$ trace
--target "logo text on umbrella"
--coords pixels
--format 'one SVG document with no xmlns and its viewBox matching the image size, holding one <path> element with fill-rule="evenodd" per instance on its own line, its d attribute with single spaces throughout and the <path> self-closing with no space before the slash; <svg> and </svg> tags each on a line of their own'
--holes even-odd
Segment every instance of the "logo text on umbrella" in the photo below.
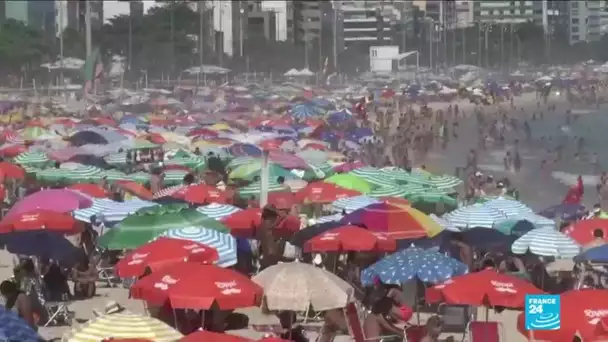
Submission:
<svg viewBox="0 0 608 342">
<path fill-rule="evenodd" d="M 508 292 L 513 294 L 517 293 L 517 291 L 514 287 L 514 283 L 508 283 L 491 280 L 490 282 L 494 287 L 497 292 Z"/>
<path fill-rule="evenodd" d="M 585 312 L 584 313 L 587 318 L 589 318 L 589 324 L 593 325 L 597 325 L 604 317 L 608 317 L 608 309 L 595 310 L 587 309 L 583 311 Z"/>
<path fill-rule="evenodd" d="M 197 244 L 191 244 L 189 245 L 183 246 L 184 249 L 189 251 L 193 254 L 205 252 L 206 250 L 206 249 Z"/>
<path fill-rule="evenodd" d="M 150 254 L 146 253 L 141 253 L 143 254 L 135 253 L 137 254 L 133 254 L 131 257 L 132 260 L 128 262 L 128 265 L 136 265 L 141 264 L 143 263 L 145 258 Z"/>
<path fill-rule="evenodd" d="M 241 293 L 241 289 L 237 288 L 237 284 L 236 281 L 231 281 L 229 282 L 215 282 L 215 284 L 220 291 L 223 295 L 239 294 Z"/>
<path fill-rule="evenodd" d="M 321 236 L 320 240 L 326 240 L 324 241 L 331 240 L 335 240 L 341 234 L 337 233 L 326 233 Z"/>
<path fill-rule="evenodd" d="M 161 282 L 154 283 L 154 287 L 160 289 L 164 291 L 168 290 L 171 285 L 175 285 L 179 280 L 180 279 L 175 279 L 168 275 L 165 275 L 161 280 Z"/>
</svg>

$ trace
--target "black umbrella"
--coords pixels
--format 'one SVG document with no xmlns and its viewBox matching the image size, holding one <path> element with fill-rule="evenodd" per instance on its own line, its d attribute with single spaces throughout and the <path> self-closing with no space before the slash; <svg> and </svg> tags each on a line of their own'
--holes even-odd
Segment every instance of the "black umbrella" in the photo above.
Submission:
<svg viewBox="0 0 608 342">
<path fill-rule="evenodd" d="M 295 233 L 289 242 L 295 246 L 302 247 L 309 240 L 313 238 L 318 235 L 330 230 L 345 225 L 345 224 L 335 221 L 331 221 L 333 222 L 329 222 L 313 225 L 308 227 Z"/>
<path fill-rule="evenodd" d="M 504 250 L 509 248 L 516 239 L 516 236 L 506 235 L 497 230 L 489 228 L 477 227 L 465 231 L 462 233 L 464 242 L 474 248 L 485 250 Z"/>
<path fill-rule="evenodd" d="M 96 132 L 88 131 L 82 131 L 76 133 L 69 138 L 69 140 L 73 146 L 81 146 L 89 144 L 108 144 L 108 141 L 100 134 Z"/>
<path fill-rule="evenodd" d="M 80 163 L 80 164 L 93 166 L 106 170 L 111 169 L 114 167 L 110 165 L 101 157 L 99 157 L 92 155 L 74 155 L 67 161 L 71 162 Z"/>
</svg>

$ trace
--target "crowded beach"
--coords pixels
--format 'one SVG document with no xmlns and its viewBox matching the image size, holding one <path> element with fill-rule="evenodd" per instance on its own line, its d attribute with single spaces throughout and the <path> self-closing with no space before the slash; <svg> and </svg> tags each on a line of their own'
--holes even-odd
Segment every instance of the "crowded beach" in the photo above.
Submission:
<svg viewBox="0 0 608 342">
<path fill-rule="evenodd" d="M 519 81 L 457 89 L 435 82 L 424 87 L 332 89 L 289 83 L 271 87 L 232 85 L 205 88 L 202 93 L 148 89 L 136 95 L 108 94 L 106 99 L 77 112 L 51 101 L 7 100 L 2 103 L 0 161 L 3 203 L 0 225 L 2 316 L 0 338 L 12 341 L 357 341 L 608 341 L 607 243 L 608 221 L 604 203 L 608 197 L 608 177 L 602 171 L 601 158 L 581 136 L 558 137 L 537 128 L 540 121 L 552 119 L 563 121 L 562 131 L 579 118 L 578 111 L 600 108 L 607 88 L 600 80 L 565 85 L 556 79 L 540 77 L 526 84 Z M 559 294 L 562 320 L 550 329 L 527 329 L 526 295 Z M 558 183 L 553 176 L 571 159 L 585 168 L 574 181 Z"/>
</svg>

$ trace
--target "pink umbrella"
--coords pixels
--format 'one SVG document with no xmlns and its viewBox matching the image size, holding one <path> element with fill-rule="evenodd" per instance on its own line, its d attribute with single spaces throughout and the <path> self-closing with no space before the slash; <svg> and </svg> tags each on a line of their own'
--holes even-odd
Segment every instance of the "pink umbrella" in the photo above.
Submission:
<svg viewBox="0 0 608 342">
<path fill-rule="evenodd" d="M 349 172 L 356 169 L 366 166 L 367 166 L 364 162 L 360 161 L 355 161 L 353 162 L 348 162 L 340 165 L 333 168 L 334 170 L 335 171 L 340 173 Z"/>
<path fill-rule="evenodd" d="M 292 154 L 291 154 L 276 150 L 269 151 L 269 159 L 274 163 L 278 164 L 287 169 L 308 169 L 309 167 L 307 163 L 301 158 Z"/>
<path fill-rule="evenodd" d="M 5 217 L 7 219 L 20 214 L 31 212 L 37 210 L 46 210 L 61 213 L 67 213 L 79 209 L 91 207 L 93 202 L 87 197 L 85 195 L 66 189 L 49 189 L 47 190 L 42 190 L 26 197 L 18 202 L 10 209 Z"/>
</svg>

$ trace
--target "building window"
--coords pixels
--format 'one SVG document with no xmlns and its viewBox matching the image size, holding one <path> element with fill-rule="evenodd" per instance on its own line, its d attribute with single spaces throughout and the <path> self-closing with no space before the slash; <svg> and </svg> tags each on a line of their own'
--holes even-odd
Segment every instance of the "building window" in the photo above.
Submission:
<svg viewBox="0 0 608 342">
<path fill-rule="evenodd" d="M 579 23 L 579 19 L 577 18 L 572 18 L 572 24 L 578 24 Z"/>
<path fill-rule="evenodd" d="M 579 27 L 577 26 L 575 26 L 571 28 L 571 32 L 574 33 L 579 33 Z"/>
</svg>

